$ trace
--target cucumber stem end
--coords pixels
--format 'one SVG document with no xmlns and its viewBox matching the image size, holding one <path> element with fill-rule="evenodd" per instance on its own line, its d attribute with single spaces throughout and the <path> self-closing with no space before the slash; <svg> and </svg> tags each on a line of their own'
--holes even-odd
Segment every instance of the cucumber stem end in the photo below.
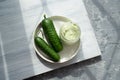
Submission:
<svg viewBox="0 0 120 80">
<path fill-rule="evenodd" d="M 44 19 L 46 19 L 46 15 L 44 13 Z"/>
</svg>

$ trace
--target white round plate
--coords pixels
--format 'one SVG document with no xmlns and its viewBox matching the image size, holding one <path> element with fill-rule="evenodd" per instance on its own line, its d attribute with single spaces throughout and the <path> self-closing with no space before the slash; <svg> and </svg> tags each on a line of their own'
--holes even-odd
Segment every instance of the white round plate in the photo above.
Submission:
<svg viewBox="0 0 120 80">
<path fill-rule="evenodd" d="M 52 63 L 62 63 L 66 62 L 70 60 L 74 57 L 75 57 L 75 56 L 78 52 L 80 45 L 80 40 L 74 44 L 73 45 L 69 45 L 63 44 L 63 50 L 57 54 L 61 55 L 60 56 L 60 60 L 57 62 L 52 61 L 46 54 L 41 51 L 39 47 L 35 45 L 34 39 L 36 35 L 42 38 L 46 41 L 44 34 L 42 30 L 42 28 L 40 24 L 40 22 L 39 22 L 35 29 L 33 33 L 33 45 L 35 50 L 40 57 L 45 60 Z M 65 23 L 71 21 L 67 18 L 62 16 L 50 16 L 52 17 L 48 17 L 53 20 L 54 25 L 58 35 L 59 35 L 59 31 L 61 26 Z"/>
</svg>

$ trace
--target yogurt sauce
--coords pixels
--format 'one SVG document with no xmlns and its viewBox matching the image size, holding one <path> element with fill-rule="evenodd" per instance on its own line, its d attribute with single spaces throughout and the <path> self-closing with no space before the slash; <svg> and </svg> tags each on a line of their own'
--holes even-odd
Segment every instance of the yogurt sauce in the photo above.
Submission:
<svg viewBox="0 0 120 80">
<path fill-rule="evenodd" d="M 80 38 L 80 28 L 75 24 L 71 22 L 68 22 L 66 23 L 61 27 L 60 32 L 60 37 L 63 42 L 69 45 L 76 43 Z"/>
</svg>

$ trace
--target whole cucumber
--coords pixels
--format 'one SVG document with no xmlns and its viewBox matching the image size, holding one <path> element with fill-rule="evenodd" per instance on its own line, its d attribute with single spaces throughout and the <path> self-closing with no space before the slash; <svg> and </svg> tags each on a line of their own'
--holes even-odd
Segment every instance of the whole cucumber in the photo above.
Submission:
<svg viewBox="0 0 120 80">
<path fill-rule="evenodd" d="M 63 48 L 63 46 L 61 42 L 59 37 L 58 36 L 54 26 L 53 22 L 50 18 L 46 18 L 45 14 L 44 17 L 44 18 L 41 23 L 43 30 L 48 41 L 54 50 L 57 52 L 61 51 Z"/>
<path fill-rule="evenodd" d="M 56 62 L 60 60 L 60 58 L 59 54 L 54 51 L 43 39 L 39 37 L 35 37 L 35 44 L 47 55 L 54 61 Z"/>
</svg>

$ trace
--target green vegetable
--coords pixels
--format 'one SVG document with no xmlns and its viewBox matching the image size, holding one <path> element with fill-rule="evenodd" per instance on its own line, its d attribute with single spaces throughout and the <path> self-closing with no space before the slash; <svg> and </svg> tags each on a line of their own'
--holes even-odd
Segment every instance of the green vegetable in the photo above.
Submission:
<svg viewBox="0 0 120 80">
<path fill-rule="evenodd" d="M 58 36 L 54 26 L 53 22 L 50 18 L 46 18 L 46 16 L 44 16 L 44 18 L 41 23 L 43 30 L 45 34 L 46 38 L 54 50 L 57 52 L 61 51 L 63 48 L 63 46 Z"/>
<path fill-rule="evenodd" d="M 39 37 L 35 37 L 35 44 L 47 55 L 54 61 L 56 62 L 60 60 L 60 58 L 59 54 L 54 51 L 43 39 Z"/>
</svg>

